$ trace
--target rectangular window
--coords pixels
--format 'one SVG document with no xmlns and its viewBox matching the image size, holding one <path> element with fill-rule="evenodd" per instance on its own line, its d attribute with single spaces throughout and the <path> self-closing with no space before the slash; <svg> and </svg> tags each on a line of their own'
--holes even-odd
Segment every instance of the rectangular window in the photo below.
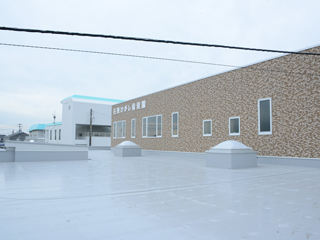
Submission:
<svg viewBox="0 0 320 240">
<path fill-rule="evenodd" d="M 125 138 L 126 136 L 126 121 L 122 121 L 122 138 Z"/>
<path fill-rule="evenodd" d="M 59 140 L 61 140 L 61 129 L 59 129 Z"/>
<path fill-rule="evenodd" d="M 210 119 L 208 120 L 203 120 L 203 136 L 212 136 L 212 120 Z"/>
<path fill-rule="evenodd" d="M 152 138 L 157 137 L 161 137 L 162 135 L 162 117 L 161 115 L 158 115 L 154 116 L 144 117 L 142 120 L 142 126 L 143 130 L 142 133 L 142 137 L 148 137 Z"/>
<path fill-rule="evenodd" d="M 232 117 L 230 118 L 229 119 L 229 135 L 240 135 L 240 117 Z"/>
<path fill-rule="evenodd" d="M 178 113 L 179 112 L 174 112 L 176 113 L 172 113 L 172 137 L 178 137 L 179 120 Z"/>
<path fill-rule="evenodd" d="M 146 137 L 147 135 L 147 119 L 145 116 L 142 120 L 142 129 L 143 129 L 142 133 L 142 137 Z"/>
<path fill-rule="evenodd" d="M 55 130 L 55 140 L 57 140 L 57 130 Z"/>
<path fill-rule="evenodd" d="M 157 117 L 157 136 L 160 137 L 162 136 L 162 117 L 163 116 L 159 115 Z"/>
<path fill-rule="evenodd" d="M 157 130 L 156 126 L 156 120 L 157 122 L 156 116 L 151 116 L 153 117 L 148 117 L 147 120 L 147 136 L 150 137 L 156 137 L 157 133 L 156 135 Z"/>
<path fill-rule="evenodd" d="M 272 134 L 272 113 L 271 102 L 271 98 L 267 98 L 263 99 L 259 99 L 258 102 L 258 127 L 259 135 L 265 135 Z"/>
<path fill-rule="evenodd" d="M 126 129 L 126 121 L 125 120 L 123 121 L 114 122 L 113 125 L 113 138 L 125 138 L 126 134 L 125 135 Z"/>
<path fill-rule="evenodd" d="M 50 140 L 52 140 L 52 130 L 50 130 Z"/>
<path fill-rule="evenodd" d="M 122 121 L 118 121 L 120 122 L 117 122 L 117 130 L 116 137 L 118 138 L 122 138 L 122 132 L 123 128 Z"/>
<path fill-rule="evenodd" d="M 135 138 L 135 133 L 136 123 L 135 119 L 132 119 L 131 122 L 131 138 Z"/>
</svg>

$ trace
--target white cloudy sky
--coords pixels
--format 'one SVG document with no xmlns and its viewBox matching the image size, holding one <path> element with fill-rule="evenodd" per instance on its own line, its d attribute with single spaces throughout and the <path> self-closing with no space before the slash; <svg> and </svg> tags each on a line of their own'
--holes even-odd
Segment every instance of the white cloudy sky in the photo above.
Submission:
<svg viewBox="0 0 320 240">
<path fill-rule="evenodd" d="M 0 26 L 37 29 L 93 33 L 193 42 L 294 51 L 320 44 L 320 0 L 227 0 L 223 1 L 211 0 L 185 1 L 171 0 L 119 0 L 115 1 L 103 0 L 57 0 L 53 1 L 39 0 L 0 0 Z M 61 100 L 74 94 L 127 100 L 232 69 L 224 67 L 115 56 L 13 47 L 0 45 L 0 134 L 7 134 L 17 129 L 17 124 L 22 123 L 26 131 L 33 123 L 51 123 L 54 110 L 57 115 L 57 121 L 61 121 Z M 280 55 L 277 54 L 163 44 L 104 39 L 0 31 L 0 43 L 20 44 L 77 49 L 189 60 L 242 66 Z"/>
</svg>

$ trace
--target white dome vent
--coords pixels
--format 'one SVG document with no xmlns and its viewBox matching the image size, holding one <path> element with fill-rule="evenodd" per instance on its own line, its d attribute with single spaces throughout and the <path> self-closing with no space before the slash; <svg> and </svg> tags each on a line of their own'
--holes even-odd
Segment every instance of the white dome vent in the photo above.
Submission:
<svg viewBox="0 0 320 240">
<path fill-rule="evenodd" d="M 245 145 L 240 142 L 233 140 L 228 140 L 226 141 L 225 141 L 211 148 L 212 149 L 251 149 L 251 148 Z"/>
<path fill-rule="evenodd" d="M 133 142 L 129 141 L 124 141 L 118 145 L 114 148 L 114 152 L 115 156 L 124 157 L 130 157 L 141 156 L 141 153 L 142 149 L 140 146 Z"/>
<path fill-rule="evenodd" d="M 117 146 L 138 146 L 138 145 L 131 141 L 124 141 Z"/>
</svg>

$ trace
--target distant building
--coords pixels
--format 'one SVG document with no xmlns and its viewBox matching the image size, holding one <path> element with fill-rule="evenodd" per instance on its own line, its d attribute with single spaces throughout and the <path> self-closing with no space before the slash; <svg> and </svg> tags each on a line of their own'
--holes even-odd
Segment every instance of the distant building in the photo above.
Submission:
<svg viewBox="0 0 320 240">
<path fill-rule="evenodd" d="M 30 133 L 30 138 L 36 142 L 55 143 L 77 145 L 89 145 L 90 127 L 90 112 L 92 109 L 92 139 L 91 146 L 104 146 L 111 147 L 111 114 L 112 104 L 121 103 L 121 100 L 75 95 L 73 96 L 66 98 L 61 101 L 62 105 L 62 122 L 46 124 L 36 124 L 30 127 L 29 131 Z"/>
<path fill-rule="evenodd" d="M 0 142 L 3 142 L 4 140 L 6 135 L 0 135 Z"/>
<path fill-rule="evenodd" d="M 64 144 L 61 137 L 62 122 L 59 122 L 55 123 L 47 124 L 46 128 L 45 129 L 45 142 L 48 143 L 59 143 Z M 73 145 L 75 144 L 73 143 L 72 143 Z"/>
<path fill-rule="evenodd" d="M 24 132 L 19 132 L 18 130 L 18 132 L 10 134 L 10 135 L 5 136 L 5 139 L 4 140 L 20 141 L 25 141 L 26 137 L 27 137 L 30 135 Z"/>
<path fill-rule="evenodd" d="M 29 138 L 25 139 L 31 141 L 32 140 L 35 142 L 41 142 L 45 143 L 46 141 L 46 128 L 48 128 L 53 125 L 57 127 L 58 130 L 58 126 L 59 126 L 63 123 L 59 122 L 56 122 L 58 123 L 42 124 L 36 124 L 32 125 L 29 129 Z M 50 136 L 47 137 L 50 139 Z M 51 138 L 52 140 L 52 137 Z"/>
</svg>

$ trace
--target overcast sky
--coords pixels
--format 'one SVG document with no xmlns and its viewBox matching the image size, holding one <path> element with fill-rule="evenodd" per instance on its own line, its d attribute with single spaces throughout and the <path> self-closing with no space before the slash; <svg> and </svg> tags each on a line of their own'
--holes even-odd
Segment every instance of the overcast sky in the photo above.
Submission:
<svg viewBox="0 0 320 240">
<path fill-rule="evenodd" d="M 293 51 L 300 50 L 320 44 L 320 0 L 234 0 L 230 1 L 202 0 L 167 1 L 135 0 L 116 1 L 100 0 L 81 1 L 77 0 L 57 0 L 53 1 L 37 0 L 0 0 L 0 26 L 104 34 L 227 45 Z M 22 122 L 24 132 L 33 124 L 53 122 L 52 113 L 56 113 L 57 121 L 61 121 L 62 113 L 61 100 L 74 94 L 127 100 L 226 71 L 232 70 L 232 68 L 186 63 L 116 56 L 14 47 L 0 45 L 0 134 L 7 134 L 17 129 L 17 124 Z M 66 48 L 179 59 L 242 66 L 279 56 L 279 54 L 199 47 L 105 39 L 0 31 L 0 43 L 19 44 Z"/>
</svg>

